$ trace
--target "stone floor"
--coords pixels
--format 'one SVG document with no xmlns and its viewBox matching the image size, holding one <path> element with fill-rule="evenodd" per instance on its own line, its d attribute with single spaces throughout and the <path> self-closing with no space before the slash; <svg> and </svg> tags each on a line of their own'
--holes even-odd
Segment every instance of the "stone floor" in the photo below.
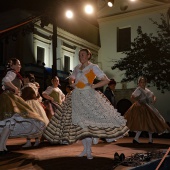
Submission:
<svg viewBox="0 0 170 170">
<path fill-rule="evenodd" d="M 166 152 L 166 151 L 170 146 L 170 139 L 160 138 L 154 138 L 154 144 L 148 144 L 148 138 L 140 138 L 141 144 L 132 144 L 132 137 L 126 137 L 112 143 L 106 143 L 100 140 L 98 144 L 92 146 L 92 149 L 94 158 L 93 160 L 89 160 L 85 157 L 82 158 L 76 157 L 83 149 L 82 145 L 80 141 L 71 145 L 52 145 L 47 142 L 41 143 L 39 147 L 34 147 L 23 149 L 22 146 L 26 140 L 24 139 L 8 139 L 8 148 L 11 152 L 5 155 L 0 157 L 0 170 L 114 170 L 112 169 L 119 170 L 129 170 L 134 166 L 126 166 L 120 165 L 116 166 L 114 159 L 114 153 L 118 151 L 118 154 L 124 153 L 127 158 L 134 154 L 138 153 L 155 152 L 162 151 Z M 32 145 L 34 142 L 32 139 Z"/>
</svg>

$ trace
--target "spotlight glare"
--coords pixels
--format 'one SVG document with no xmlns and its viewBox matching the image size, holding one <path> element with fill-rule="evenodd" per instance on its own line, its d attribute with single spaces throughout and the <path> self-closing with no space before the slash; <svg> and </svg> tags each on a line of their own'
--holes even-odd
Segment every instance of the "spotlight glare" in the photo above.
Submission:
<svg viewBox="0 0 170 170">
<path fill-rule="evenodd" d="M 73 18 L 73 12 L 71 10 L 67 10 L 66 13 L 66 17 L 70 19 Z"/>
<path fill-rule="evenodd" d="M 114 0 L 107 0 L 107 4 L 109 7 L 113 7 L 114 3 Z"/>
<path fill-rule="evenodd" d="M 113 3 L 112 2 L 108 2 L 108 6 L 111 7 L 113 7 Z"/>
<path fill-rule="evenodd" d="M 86 5 L 85 8 L 85 12 L 88 14 L 92 14 L 93 13 L 93 9 L 92 5 Z"/>
</svg>

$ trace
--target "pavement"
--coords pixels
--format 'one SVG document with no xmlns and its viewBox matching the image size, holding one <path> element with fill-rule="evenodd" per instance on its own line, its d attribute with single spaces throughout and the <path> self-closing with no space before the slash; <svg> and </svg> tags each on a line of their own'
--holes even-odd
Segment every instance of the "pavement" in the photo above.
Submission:
<svg viewBox="0 0 170 170">
<path fill-rule="evenodd" d="M 136 166 L 132 164 L 127 166 L 123 165 L 119 162 L 115 162 L 114 155 L 116 151 L 120 155 L 122 152 L 125 156 L 125 159 L 129 158 L 136 154 L 142 154 L 150 152 L 154 152 L 156 153 L 160 152 L 165 154 L 166 150 L 170 147 L 170 138 L 154 138 L 153 144 L 148 144 L 148 138 L 140 138 L 141 144 L 132 144 L 133 137 L 125 137 L 114 142 L 110 143 L 103 142 L 101 139 L 98 144 L 92 146 L 92 153 L 94 157 L 92 160 L 89 160 L 85 157 L 80 158 L 76 156 L 79 155 L 83 149 L 81 141 L 78 142 L 71 145 L 52 145 L 46 141 L 40 144 L 38 147 L 22 148 L 22 146 L 26 141 L 26 139 L 20 139 L 22 138 L 14 139 L 8 139 L 7 148 L 11 151 L 3 156 L 0 156 L 0 170 L 114 170 L 112 169 L 119 170 L 129 170 Z M 32 140 L 32 144 L 34 144 L 34 140 Z"/>
</svg>

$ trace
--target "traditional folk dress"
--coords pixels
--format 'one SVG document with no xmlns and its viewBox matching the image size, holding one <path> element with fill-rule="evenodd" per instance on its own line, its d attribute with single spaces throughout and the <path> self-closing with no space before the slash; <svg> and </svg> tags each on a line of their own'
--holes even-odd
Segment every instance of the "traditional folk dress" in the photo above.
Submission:
<svg viewBox="0 0 170 170">
<path fill-rule="evenodd" d="M 40 98 L 37 86 L 33 83 L 27 83 L 26 85 L 25 83 L 21 90 L 21 94 L 22 92 L 21 96 L 31 108 L 33 108 L 36 112 L 37 113 L 41 116 L 42 119 L 46 126 L 49 122 L 49 119 L 48 119 L 44 109 L 41 104 L 39 100 L 39 96 Z"/>
<path fill-rule="evenodd" d="M 15 95 L 13 90 L 9 87 L 5 85 L 5 82 L 12 82 L 19 89 L 21 89 L 21 83 L 22 85 L 21 76 L 13 70 L 9 70 L 6 75 L 2 80 L 3 88 L 4 92 L 0 95 L 0 134 L 7 125 L 9 127 L 11 131 L 9 137 L 25 137 L 29 136 L 35 138 L 33 137 L 37 137 L 41 135 L 45 127 L 45 123 L 43 121 L 42 117 L 35 112 L 19 95 Z"/>
<path fill-rule="evenodd" d="M 156 133 L 160 134 L 165 132 L 170 131 L 170 127 L 167 124 L 164 119 L 159 112 L 154 106 L 153 103 L 153 99 L 152 99 L 154 94 L 148 89 L 147 88 L 143 89 L 141 87 L 137 87 L 137 88 L 132 94 L 137 100 L 128 110 L 124 115 L 127 120 L 127 124 L 128 128 L 132 131 L 147 131 L 152 133 Z M 140 105 L 138 103 L 139 101 Z"/>
<path fill-rule="evenodd" d="M 126 125 L 126 120 L 117 111 L 103 94 L 91 88 L 90 84 L 92 84 L 96 76 L 100 79 L 105 75 L 99 68 L 97 65 L 91 63 L 82 70 L 80 70 L 81 64 L 74 68 L 73 74 L 69 77 L 75 78 L 75 88 L 70 95 L 67 95 L 66 99 L 61 108 L 58 109 L 58 113 L 55 113 L 47 127 L 44 132 L 44 136 L 52 143 L 58 143 L 64 141 L 68 141 L 66 142 L 72 143 L 80 139 L 87 137 L 110 138 L 114 138 L 116 139 L 124 136 L 129 130 Z"/>
<path fill-rule="evenodd" d="M 58 87 L 48 86 L 47 89 L 41 94 L 46 94 L 53 98 L 54 100 L 54 102 L 48 101 L 50 100 L 45 100 L 43 103 L 45 106 L 46 113 L 48 118 L 49 118 L 49 120 L 51 119 L 55 112 L 57 112 L 59 105 L 61 105 L 63 100 L 64 97 L 65 99 L 65 96 L 63 92 Z"/>
</svg>

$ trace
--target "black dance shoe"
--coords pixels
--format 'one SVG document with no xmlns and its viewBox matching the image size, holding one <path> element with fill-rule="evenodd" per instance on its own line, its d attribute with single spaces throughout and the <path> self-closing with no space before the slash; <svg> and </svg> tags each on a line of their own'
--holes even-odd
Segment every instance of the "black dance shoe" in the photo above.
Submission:
<svg viewBox="0 0 170 170">
<path fill-rule="evenodd" d="M 120 158 L 118 153 L 116 152 L 114 155 L 114 160 L 119 161 L 120 161 Z"/>
<path fill-rule="evenodd" d="M 122 163 L 125 159 L 125 156 L 122 152 L 119 157 L 119 158 Z"/>
<path fill-rule="evenodd" d="M 148 144 L 153 144 L 153 139 L 150 143 L 149 141 Z"/>
<path fill-rule="evenodd" d="M 0 157 L 5 155 L 6 154 L 5 151 L 0 151 Z"/>
<path fill-rule="evenodd" d="M 133 140 L 133 144 L 141 144 L 139 142 L 134 139 Z"/>
<path fill-rule="evenodd" d="M 6 154 L 11 153 L 11 151 L 9 150 L 4 150 L 3 152 Z"/>
</svg>

